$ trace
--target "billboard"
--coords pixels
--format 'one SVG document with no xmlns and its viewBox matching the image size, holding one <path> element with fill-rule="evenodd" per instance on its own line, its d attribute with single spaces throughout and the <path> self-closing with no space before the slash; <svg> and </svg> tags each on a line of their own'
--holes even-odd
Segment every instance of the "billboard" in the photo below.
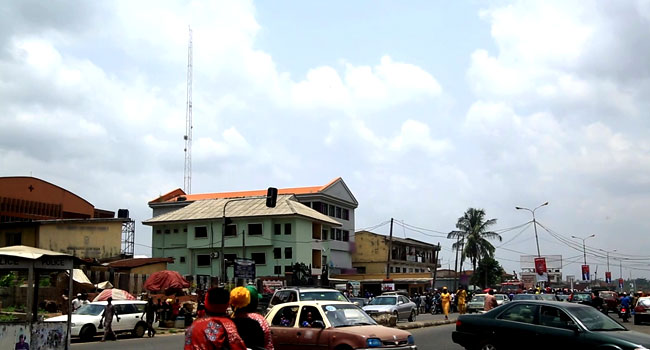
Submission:
<svg viewBox="0 0 650 350">
<path fill-rule="evenodd" d="M 544 257 L 539 257 L 534 259 L 536 277 L 536 281 L 539 282 L 548 282 L 548 276 L 547 272 L 546 261 Z"/>
<path fill-rule="evenodd" d="M 562 261 L 562 255 L 545 255 L 541 257 L 545 259 L 547 272 L 556 272 L 556 270 L 561 270 L 563 266 Z M 522 271 L 534 272 L 536 267 L 535 263 L 536 259 L 540 258 L 536 255 L 520 255 L 520 264 Z"/>
<path fill-rule="evenodd" d="M 582 276 L 582 280 L 585 281 L 589 281 L 590 279 L 590 272 L 589 265 L 582 265 L 581 270 Z"/>
</svg>

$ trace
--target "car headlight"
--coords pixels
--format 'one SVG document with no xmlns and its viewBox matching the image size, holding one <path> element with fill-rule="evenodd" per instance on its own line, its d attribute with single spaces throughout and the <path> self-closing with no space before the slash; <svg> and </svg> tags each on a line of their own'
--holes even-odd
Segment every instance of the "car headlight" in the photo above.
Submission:
<svg viewBox="0 0 650 350">
<path fill-rule="evenodd" d="M 415 343 L 413 335 L 409 335 L 407 338 L 407 341 L 409 345 L 414 345 Z"/>
<path fill-rule="evenodd" d="M 75 327 L 77 325 L 75 323 L 71 323 L 71 327 Z"/>
<path fill-rule="evenodd" d="M 371 348 L 372 347 L 381 347 L 382 345 L 382 343 L 380 339 L 378 338 L 368 338 L 367 341 L 367 347 Z"/>
</svg>

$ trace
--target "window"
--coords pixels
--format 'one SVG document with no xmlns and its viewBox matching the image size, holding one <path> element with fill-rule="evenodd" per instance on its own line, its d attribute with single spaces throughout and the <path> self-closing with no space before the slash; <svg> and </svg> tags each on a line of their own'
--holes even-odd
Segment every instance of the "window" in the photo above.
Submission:
<svg viewBox="0 0 650 350">
<path fill-rule="evenodd" d="M 274 224 L 274 234 L 276 235 L 280 235 L 281 233 L 281 224 Z"/>
<path fill-rule="evenodd" d="M 366 267 L 364 266 L 358 266 L 360 267 L 356 267 L 357 273 L 360 274 L 365 274 L 366 272 Z M 391 267 L 391 271 L 392 273 L 392 269 Z"/>
<path fill-rule="evenodd" d="M 393 273 L 394 271 L 394 267 L 390 267 L 390 272 Z"/>
<path fill-rule="evenodd" d="M 251 235 L 262 235 L 262 224 L 260 223 L 256 223 L 254 224 L 248 224 L 248 234 Z"/>
<path fill-rule="evenodd" d="M 271 323 L 272 326 L 283 327 L 292 327 L 295 325 L 298 308 L 298 306 L 288 306 L 278 310 Z"/>
<path fill-rule="evenodd" d="M 412 273 L 413 273 L 413 268 L 409 268 L 409 272 Z"/>
<path fill-rule="evenodd" d="M 328 231 L 327 229 L 323 229 L 322 232 L 322 240 L 326 241 L 328 238 Z"/>
<path fill-rule="evenodd" d="M 402 272 L 405 273 L 407 273 L 407 268 L 402 268 Z"/>
<path fill-rule="evenodd" d="M 173 233 L 178 233 L 179 232 L 178 228 L 174 228 L 176 229 L 173 229 Z"/>
<path fill-rule="evenodd" d="M 183 227 L 183 232 L 186 233 L 187 231 L 187 227 L 185 227 L 184 229 Z"/>
<path fill-rule="evenodd" d="M 545 326 L 557 328 L 569 329 L 569 322 L 572 322 L 571 318 L 564 312 L 554 307 L 546 306 L 542 305 L 540 315 L 540 325 Z"/>
<path fill-rule="evenodd" d="M 186 258 L 183 256 L 182 256 L 179 258 L 180 262 L 180 263 L 184 263 L 186 262 Z"/>
<path fill-rule="evenodd" d="M 237 225 L 235 224 L 230 224 L 226 226 L 225 235 L 226 237 L 231 236 L 236 236 L 237 234 Z"/>
<path fill-rule="evenodd" d="M 329 216 L 334 217 L 335 215 L 335 206 L 330 206 L 329 209 Z"/>
<path fill-rule="evenodd" d="M 344 208 L 343 211 L 343 215 L 342 215 L 344 220 L 349 220 L 349 210 Z"/>
<path fill-rule="evenodd" d="M 251 257 L 254 261 L 256 265 L 265 265 L 266 263 L 266 257 L 265 253 L 253 253 L 252 252 Z"/>
<path fill-rule="evenodd" d="M 527 323 L 532 324 L 534 321 L 534 316 L 537 311 L 537 306 L 529 304 L 518 304 L 508 309 L 499 316 L 500 319 L 517 322 Z"/>
<path fill-rule="evenodd" d="M 339 241 L 343 240 L 342 239 L 342 230 L 340 229 L 336 229 L 336 237 L 335 239 Z"/>
<path fill-rule="evenodd" d="M 342 216 L 342 208 L 338 207 L 336 207 L 336 218 L 341 218 Z"/>
<path fill-rule="evenodd" d="M 322 208 L 321 202 L 313 202 L 312 205 L 312 209 L 317 210 L 315 211 L 321 212 L 321 208 Z"/>
<path fill-rule="evenodd" d="M 207 238 L 208 236 L 207 231 L 207 227 L 205 226 L 194 227 L 195 238 Z M 167 229 L 165 233 L 169 233 Z"/>
<path fill-rule="evenodd" d="M 281 248 L 275 248 L 273 249 L 274 259 L 279 259 L 283 258 L 281 256 Z"/>
<path fill-rule="evenodd" d="M 138 309 L 132 304 L 116 304 L 115 306 L 115 310 L 118 315 L 133 314 L 134 314 L 138 313 Z"/>
<path fill-rule="evenodd" d="M 290 247 L 285 247 L 285 259 L 292 259 L 292 248 Z"/>
<path fill-rule="evenodd" d="M 161 234 L 162 232 L 162 230 L 161 229 L 157 229 L 156 232 L 156 234 Z"/>
<path fill-rule="evenodd" d="M 237 254 L 224 254 L 224 259 L 227 261 L 234 262 L 237 258 Z"/>
<path fill-rule="evenodd" d="M 210 266 L 211 260 L 210 255 L 206 254 L 204 255 L 197 255 L 197 266 Z"/>
<path fill-rule="evenodd" d="M 292 265 L 286 265 L 284 268 L 285 273 L 292 272 L 293 270 L 293 269 Z"/>
<path fill-rule="evenodd" d="M 274 267 L 274 274 L 278 275 L 281 274 L 281 270 L 282 270 L 281 266 L 277 265 L 275 266 Z"/>
<path fill-rule="evenodd" d="M 350 231 L 346 230 L 341 231 L 343 232 L 343 241 L 349 241 L 349 232 Z"/>
<path fill-rule="evenodd" d="M 285 235 L 290 235 L 291 233 L 291 225 L 290 223 L 286 223 L 284 226 L 285 231 L 284 232 Z"/>
<path fill-rule="evenodd" d="M 311 202 L 306 202 L 302 204 L 304 204 L 304 205 L 311 208 Z"/>
<path fill-rule="evenodd" d="M 328 211 L 328 207 L 331 207 L 331 205 L 327 206 L 329 205 L 326 203 L 322 203 L 322 213 L 326 215 L 327 215 Z"/>
<path fill-rule="evenodd" d="M 165 229 L 164 232 L 166 234 L 170 234 L 171 233 L 170 229 Z"/>
<path fill-rule="evenodd" d="M 22 245 L 22 233 L 20 232 L 7 232 L 6 235 L 6 245 L 9 246 L 18 245 Z"/>
</svg>

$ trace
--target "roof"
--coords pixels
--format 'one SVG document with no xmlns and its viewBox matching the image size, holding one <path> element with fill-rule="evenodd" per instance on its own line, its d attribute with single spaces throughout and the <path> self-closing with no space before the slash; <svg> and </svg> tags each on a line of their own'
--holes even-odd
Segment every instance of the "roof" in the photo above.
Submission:
<svg viewBox="0 0 650 350">
<path fill-rule="evenodd" d="M 143 224 L 147 225 L 151 225 L 159 223 L 166 223 L 201 220 L 211 220 L 223 218 L 224 205 L 228 203 L 226 210 L 226 216 L 230 218 L 260 217 L 279 216 L 291 216 L 295 215 L 304 217 L 335 226 L 342 226 L 339 222 L 329 217 L 298 202 L 293 195 L 279 195 L 276 202 L 276 207 L 272 208 L 266 207 L 266 198 L 256 198 L 244 199 L 233 202 L 226 198 L 199 200 L 177 210 L 159 215 L 153 218 L 144 221 Z"/>
<path fill-rule="evenodd" d="M 114 261 L 106 264 L 110 267 L 117 268 L 133 268 L 148 265 L 160 263 L 173 263 L 175 259 L 171 258 L 134 258 L 130 259 L 126 259 Z"/>
<path fill-rule="evenodd" d="M 148 203 L 153 203 L 176 202 L 180 197 L 184 197 L 183 201 L 195 201 L 208 199 L 231 198 L 259 196 L 264 196 L 267 194 L 267 190 L 238 191 L 232 192 L 209 193 L 197 194 L 187 194 L 181 189 L 179 188 L 162 195 Z M 321 192 L 343 178 L 339 177 L 322 186 L 299 187 L 278 189 L 278 195 L 293 194 L 297 195 L 302 194 L 308 194 Z"/>
<path fill-rule="evenodd" d="M 74 258 L 73 256 L 68 254 L 37 248 L 21 245 L 17 245 L 13 246 L 4 247 L 0 248 L 0 256 L 11 256 L 29 259 L 36 260 L 44 256 L 63 256 L 67 257 Z"/>
</svg>

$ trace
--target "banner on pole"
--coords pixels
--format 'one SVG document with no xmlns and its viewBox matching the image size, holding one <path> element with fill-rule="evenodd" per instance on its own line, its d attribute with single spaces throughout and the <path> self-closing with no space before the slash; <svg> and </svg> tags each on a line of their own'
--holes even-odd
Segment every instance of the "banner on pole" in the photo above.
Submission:
<svg viewBox="0 0 650 350">
<path fill-rule="evenodd" d="M 622 289 L 624 288 L 624 281 L 621 277 L 618 281 L 619 283 L 619 288 Z"/>
<path fill-rule="evenodd" d="M 612 282 L 611 273 L 612 272 L 605 272 L 605 277 L 606 283 L 610 284 Z"/>
<path fill-rule="evenodd" d="M 589 265 L 582 265 L 582 279 L 583 281 L 587 281 L 590 280 L 590 272 Z"/>
</svg>

